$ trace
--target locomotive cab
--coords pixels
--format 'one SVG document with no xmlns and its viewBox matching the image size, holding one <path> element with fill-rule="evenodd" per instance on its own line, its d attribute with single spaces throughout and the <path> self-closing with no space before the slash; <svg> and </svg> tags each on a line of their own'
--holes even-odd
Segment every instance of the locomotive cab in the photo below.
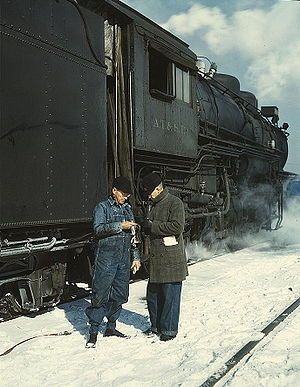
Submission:
<svg viewBox="0 0 300 387">
<path fill-rule="evenodd" d="M 105 20 L 105 52 L 107 69 L 108 89 L 108 115 L 109 161 L 110 175 L 121 173 L 128 175 L 134 168 L 134 173 L 138 174 L 140 169 L 148 163 L 175 164 L 181 163 L 190 166 L 190 160 L 197 157 L 198 145 L 198 118 L 195 92 L 196 66 L 196 56 L 188 47 L 188 45 L 134 10 L 117 1 L 106 1 L 103 7 L 99 10 L 88 2 L 81 0 L 80 4 L 88 6 L 90 10 L 101 13 Z"/>
</svg>

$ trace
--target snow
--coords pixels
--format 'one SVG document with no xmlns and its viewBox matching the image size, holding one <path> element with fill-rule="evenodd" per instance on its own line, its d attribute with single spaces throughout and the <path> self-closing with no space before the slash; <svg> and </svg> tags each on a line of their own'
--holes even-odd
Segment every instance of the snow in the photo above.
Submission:
<svg viewBox="0 0 300 387">
<path fill-rule="evenodd" d="M 227 385 L 231 387 L 246 386 L 268 386 L 272 387 L 291 386 L 300 386 L 300 342 L 299 338 L 300 316 L 299 312 L 288 317 L 288 320 L 283 329 L 280 327 L 261 344 L 259 346 L 245 366 L 239 369 L 234 376 L 234 379 L 230 381 Z"/>
<path fill-rule="evenodd" d="M 298 230 L 299 223 L 290 222 L 292 229 L 287 227 L 268 235 L 269 241 L 255 244 L 248 248 L 201 261 L 189 267 L 190 274 L 183 287 L 179 334 L 175 340 L 161 343 L 157 337 L 145 337 L 141 332 L 149 327 L 145 296 L 146 280 L 130 285 L 130 300 L 125 306 L 117 327 L 131 338 L 125 339 L 99 336 L 96 349 L 85 349 L 85 336 L 88 330 L 85 309 L 90 301 L 85 299 L 62 305 L 49 312 L 33 318 L 23 317 L 0 324 L 0 353 L 22 340 L 38 334 L 72 331 L 70 336 L 46 337 L 36 338 L 17 347 L 10 353 L 0 359 L 0 386 L 73 386 L 120 386 L 124 387 L 147 386 L 200 386 L 208 377 L 222 368 L 226 362 L 242 347 L 251 340 L 263 338 L 262 329 L 300 296 L 300 244 Z M 300 313 L 298 308 L 257 345 L 240 363 L 218 382 L 216 386 L 271 386 L 290 387 L 300 386 L 300 339 L 299 335 Z M 197 254 L 202 257 L 200 249 Z"/>
</svg>

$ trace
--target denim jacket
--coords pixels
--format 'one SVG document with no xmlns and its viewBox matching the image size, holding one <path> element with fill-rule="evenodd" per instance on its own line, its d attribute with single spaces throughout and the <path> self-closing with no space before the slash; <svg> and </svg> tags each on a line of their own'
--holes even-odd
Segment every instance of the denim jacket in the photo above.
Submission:
<svg viewBox="0 0 300 387">
<path fill-rule="evenodd" d="M 96 254 L 97 258 L 113 259 L 117 262 L 127 260 L 140 260 L 139 250 L 132 242 L 132 237 L 131 230 L 122 230 L 121 222 L 126 221 L 134 221 L 134 216 L 130 205 L 127 203 L 120 205 L 110 196 L 109 198 L 99 203 L 95 208 L 93 216 L 93 226 L 95 235 L 98 240 L 98 246 Z"/>
</svg>

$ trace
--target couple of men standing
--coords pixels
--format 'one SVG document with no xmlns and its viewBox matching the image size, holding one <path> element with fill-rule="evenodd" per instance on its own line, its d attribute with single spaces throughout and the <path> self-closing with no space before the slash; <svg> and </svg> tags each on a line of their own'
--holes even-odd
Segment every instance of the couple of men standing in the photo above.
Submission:
<svg viewBox="0 0 300 387">
<path fill-rule="evenodd" d="M 86 347 L 94 347 L 97 341 L 98 329 L 104 317 L 108 317 L 104 336 L 127 337 L 116 329 L 116 322 L 121 312 L 122 304 L 128 301 L 130 270 L 138 271 L 141 265 L 139 252 L 132 240 L 131 228 L 137 226 L 131 207 L 126 201 L 131 193 L 130 181 L 125 177 L 114 178 L 111 194 L 107 199 L 99 203 L 95 208 L 93 223 L 95 235 L 98 239 L 93 280 L 91 305 L 86 310 L 90 326 L 89 336 Z M 188 274 L 183 239 L 183 234 L 185 219 L 183 202 L 177 197 L 169 193 L 158 174 L 150 173 L 143 178 L 142 186 L 151 203 L 149 215 L 142 225 L 145 233 L 150 236 L 149 279 L 147 287 L 147 303 L 151 325 L 144 333 L 148 335 L 155 334 L 159 336 L 161 341 L 167 341 L 175 338 L 177 334 L 179 317 L 182 282 Z"/>
</svg>

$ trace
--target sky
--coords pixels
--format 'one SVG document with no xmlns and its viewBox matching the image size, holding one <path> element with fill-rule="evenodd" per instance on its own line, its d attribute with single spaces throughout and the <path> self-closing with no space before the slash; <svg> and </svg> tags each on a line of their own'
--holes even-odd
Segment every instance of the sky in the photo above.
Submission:
<svg viewBox="0 0 300 387">
<path fill-rule="evenodd" d="M 211 0 L 126 0 L 125 3 L 151 19 L 189 44 L 191 49 L 198 55 L 205 55 L 213 62 L 217 63 L 219 72 L 233 75 L 240 79 L 241 90 L 249 91 L 257 95 L 259 107 L 265 105 L 274 105 L 279 107 L 279 125 L 286 121 L 289 125 L 289 158 L 285 170 L 300 174 L 300 127 L 298 119 L 300 108 L 300 1 L 277 0 L 231 0 L 225 1 Z"/>
</svg>

